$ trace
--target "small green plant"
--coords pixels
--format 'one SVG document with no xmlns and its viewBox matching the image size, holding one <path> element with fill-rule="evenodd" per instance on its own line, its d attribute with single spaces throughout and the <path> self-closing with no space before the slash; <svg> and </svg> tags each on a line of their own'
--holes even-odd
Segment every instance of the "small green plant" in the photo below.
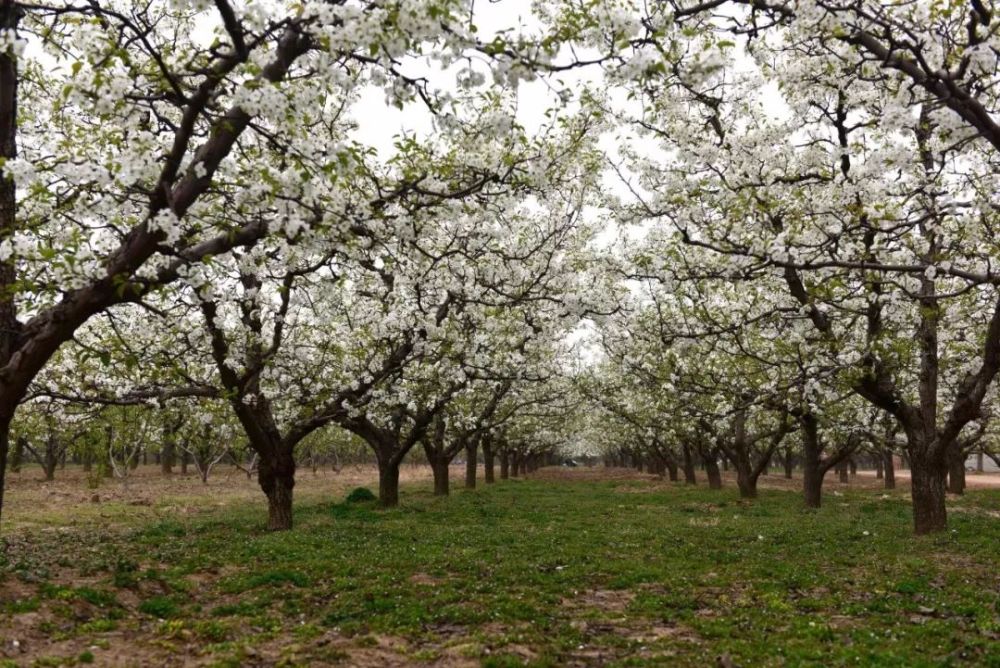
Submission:
<svg viewBox="0 0 1000 668">
<path fill-rule="evenodd" d="M 94 663 L 95 659 L 94 654 L 88 650 L 84 650 L 78 657 L 78 662 L 82 664 L 90 664 Z"/>
<path fill-rule="evenodd" d="M 140 612 L 161 619 L 168 619 L 177 615 L 178 611 L 178 606 L 173 600 L 165 596 L 156 596 L 142 602 L 138 608 Z"/>
<path fill-rule="evenodd" d="M 376 496 L 372 491 L 365 487 L 357 487 L 349 493 L 345 499 L 347 503 L 357 503 L 372 502 L 377 500 Z"/>
</svg>

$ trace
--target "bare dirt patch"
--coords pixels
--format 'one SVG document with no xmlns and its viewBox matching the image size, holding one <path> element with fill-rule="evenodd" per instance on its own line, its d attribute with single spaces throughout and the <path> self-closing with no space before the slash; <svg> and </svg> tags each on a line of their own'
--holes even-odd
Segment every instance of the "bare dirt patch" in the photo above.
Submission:
<svg viewBox="0 0 1000 668">
<path fill-rule="evenodd" d="M 71 526 L 85 524 L 118 524 L 125 520 L 137 524 L 177 514 L 193 516 L 233 504 L 259 504 L 264 512 L 265 500 L 256 480 L 235 469 L 218 468 L 205 485 L 195 473 L 163 475 L 157 465 L 137 467 L 126 482 L 107 477 L 94 487 L 90 476 L 77 466 L 56 471 L 56 480 L 47 482 L 41 479 L 40 469 L 28 465 L 18 474 L 8 473 L 4 503 L 3 534 L 46 526 Z M 323 469 L 313 472 L 303 468 L 297 476 L 295 490 L 297 500 L 339 500 L 351 489 L 358 486 L 377 487 L 378 473 L 374 466 L 347 466 L 339 472 Z M 431 480 L 429 467 L 407 466 L 401 469 L 401 483 Z M 122 506 L 130 506 L 124 513 Z"/>
</svg>

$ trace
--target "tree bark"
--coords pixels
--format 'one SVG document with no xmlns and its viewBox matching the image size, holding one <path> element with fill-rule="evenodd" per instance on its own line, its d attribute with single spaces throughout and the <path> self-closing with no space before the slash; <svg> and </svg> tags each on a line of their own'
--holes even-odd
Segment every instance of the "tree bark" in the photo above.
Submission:
<svg viewBox="0 0 1000 668">
<path fill-rule="evenodd" d="M 434 496 L 448 496 L 450 492 L 449 469 L 449 463 L 445 456 L 438 456 L 431 463 L 434 481 Z"/>
<path fill-rule="evenodd" d="M 16 439 L 10 462 L 10 471 L 16 473 L 20 473 L 22 464 L 24 459 L 25 445 L 26 441 L 24 436 L 20 436 Z"/>
<path fill-rule="evenodd" d="M 504 449 L 500 454 L 500 479 L 505 480 L 509 479 L 510 471 L 510 458 L 509 453 Z"/>
<path fill-rule="evenodd" d="M 911 455 L 911 492 L 913 508 L 915 533 L 919 535 L 942 531 L 947 528 L 946 497 L 945 483 L 946 473 L 945 468 L 922 458 Z"/>
<path fill-rule="evenodd" d="M 676 483 L 679 479 L 677 462 L 671 458 L 672 459 L 666 459 L 664 463 L 665 463 L 667 469 L 669 480 Z"/>
<path fill-rule="evenodd" d="M 820 508 L 822 503 L 822 487 L 825 474 L 825 470 L 818 466 L 805 466 L 803 469 L 803 494 L 805 506 L 811 508 Z"/>
<path fill-rule="evenodd" d="M 0 54 L 0 159 L 11 160 L 17 157 L 17 127 L 18 106 L 17 102 L 19 79 L 17 63 L 12 46 Z M 10 257 L 0 263 L 0 365 L 6 366 L 10 362 L 16 348 L 20 330 L 14 286 L 18 279 L 15 258 Z M 10 445 L 10 427 L 18 403 L 28 388 L 25 381 L 23 389 L 5 393 L 0 410 L 0 517 L 2 517 L 7 462 Z M 0 176 L 0 241 L 10 241 L 17 230 L 17 210 L 16 185 L 11 177 Z M 12 0 L 0 0 L 0 28 L 15 36 L 22 11 L 19 3 Z"/>
<path fill-rule="evenodd" d="M 686 484 L 695 485 L 697 482 L 696 478 L 694 461 L 691 448 L 686 444 L 682 445 L 683 453 L 683 470 Z"/>
<path fill-rule="evenodd" d="M 881 453 L 884 471 L 884 489 L 895 489 L 895 468 L 892 450 L 888 448 L 883 448 Z"/>
<path fill-rule="evenodd" d="M 948 457 L 948 491 L 953 494 L 960 495 L 964 494 L 966 483 L 965 458 L 964 454 L 956 444 L 951 450 Z"/>
<path fill-rule="evenodd" d="M 465 478 L 465 487 L 468 489 L 476 489 L 476 484 L 478 449 L 478 443 L 476 439 L 471 439 L 465 446 L 466 463 Z"/>
<path fill-rule="evenodd" d="M 174 437 L 172 433 L 168 433 L 171 429 L 171 425 L 166 425 L 164 429 L 160 462 L 161 466 L 161 473 L 164 475 L 172 475 L 176 457 L 176 447 Z"/>
<path fill-rule="evenodd" d="M 484 461 L 484 480 L 486 484 L 493 484 L 495 481 L 495 452 L 492 444 L 489 440 L 485 440 L 482 445 Z"/>
<path fill-rule="evenodd" d="M 741 497 L 749 499 L 757 498 L 757 480 L 749 469 L 738 462 L 734 462 L 737 474 L 737 484 L 739 491 Z"/>
<path fill-rule="evenodd" d="M 295 479 L 295 462 L 290 453 L 276 455 L 272 452 L 269 456 L 261 455 L 258 471 L 258 481 L 268 500 L 268 518 L 267 529 L 271 531 L 279 531 L 292 529 L 293 524 L 292 507 Z"/>
<path fill-rule="evenodd" d="M 849 475 L 848 464 L 845 460 L 836 466 L 839 476 L 839 482 L 844 483 L 849 483 Z"/>
<path fill-rule="evenodd" d="M 515 478 L 519 476 L 521 467 L 521 456 L 517 453 L 513 453 L 510 458 L 510 476 Z"/>
<path fill-rule="evenodd" d="M 48 445 L 43 455 L 41 463 L 43 469 L 45 481 L 53 481 L 56 468 L 58 464 L 58 458 L 57 453 L 51 445 Z"/>
<path fill-rule="evenodd" d="M 710 489 L 722 489 L 722 478 L 717 459 L 715 454 L 710 454 L 710 456 L 703 458 L 706 474 L 709 484 Z"/>
<path fill-rule="evenodd" d="M 784 477 L 787 479 L 792 479 L 794 468 L 794 456 L 792 450 L 790 449 L 784 453 L 783 466 L 784 464 Z"/>
<path fill-rule="evenodd" d="M 390 508 L 399 506 L 399 463 L 389 458 L 380 458 L 378 463 L 379 467 L 379 503 L 384 508 Z"/>
</svg>

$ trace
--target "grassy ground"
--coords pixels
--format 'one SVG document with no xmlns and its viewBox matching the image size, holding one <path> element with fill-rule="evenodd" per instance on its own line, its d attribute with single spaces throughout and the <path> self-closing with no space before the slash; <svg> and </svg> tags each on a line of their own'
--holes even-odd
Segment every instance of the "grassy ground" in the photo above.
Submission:
<svg viewBox="0 0 1000 668">
<path fill-rule="evenodd" d="M 794 492 L 770 488 L 754 503 L 739 502 L 733 487 L 717 491 L 659 482 L 635 474 L 555 470 L 442 499 L 428 495 L 426 481 L 404 487 L 403 508 L 384 512 L 366 504 L 341 504 L 307 493 L 297 507 L 295 531 L 278 535 L 262 532 L 263 501 L 212 504 L 202 513 L 161 512 L 167 501 L 154 501 L 152 506 L 111 505 L 117 516 L 65 526 L 47 509 L 44 520 L 7 534 L 7 556 L 0 558 L 0 665 L 338 665 L 692 665 L 879 665 L 883 666 L 1000 665 L 1000 489 L 975 490 L 951 503 L 950 533 L 915 539 L 905 493 L 833 486 L 823 509 L 809 513 Z"/>
</svg>

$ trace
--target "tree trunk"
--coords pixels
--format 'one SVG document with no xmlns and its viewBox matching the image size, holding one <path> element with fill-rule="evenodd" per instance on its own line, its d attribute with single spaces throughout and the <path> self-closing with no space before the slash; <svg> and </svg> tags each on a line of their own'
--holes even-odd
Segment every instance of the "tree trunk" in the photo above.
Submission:
<svg viewBox="0 0 1000 668">
<path fill-rule="evenodd" d="M 979 474 L 984 472 L 984 455 L 982 451 L 979 451 L 976 456 L 976 470 Z"/>
<path fill-rule="evenodd" d="M 510 458 L 509 453 L 504 449 L 500 454 L 500 480 L 508 480 L 510 473 Z"/>
<path fill-rule="evenodd" d="M 18 66 L 12 42 L 0 53 L 0 160 L 7 161 L 17 158 L 18 87 L 19 81 Z M 0 260 L 0 365 L 6 366 L 10 361 L 16 349 L 20 326 L 17 316 L 16 290 L 17 274 L 16 255 Z M 23 390 L 4 393 L 0 426 L 0 516 L 2 516 L 7 461 L 10 445 L 10 427 L 16 408 L 26 389 L 27 382 Z M 17 189 L 13 178 L 0 174 L 0 240 L 11 243 L 18 228 L 17 213 Z M 11 38 L 15 37 L 18 24 L 23 11 L 21 3 L 10 0 L 0 0 L 0 29 Z"/>
<path fill-rule="evenodd" d="M 757 497 L 757 481 L 752 474 L 748 467 L 734 462 L 737 472 L 737 484 L 741 498 L 752 499 Z"/>
<path fill-rule="evenodd" d="M 839 482 L 844 483 L 849 483 L 849 473 L 848 464 L 846 460 L 836 466 L 839 476 Z"/>
<path fill-rule="evenodd" d="M 881 455 L 877 453 L 874 458 L 874 462 L 876 474 L 876 479 L 880 480 L 884 478 L 884 468 L 883 459 Z"/>
<path fill-rule="evenodd" d="M 686 484 L 695 485 L 697 481 L 696 478 L 694 460 L 692 454 L 691 448 L 686 444 L 682 446 L 683 450 L 683 470 Z"/>
<path fill-rule="evenodd" d="M 258 481 L 268 500 L 268 518 L 267 529 L 271 531 L 291 530 L 293 524 L 292 507 L 295 470 L 295 463 L 291 453 L 283 453 L 279 455 L 261 456 L 258 472 Z"/>
<path fill-rule="evenodd" d="M 858 468 L 856 459 L 852 455 L 848 460 L 849 473 L 851 478 L 856 477 Z"/>
<path fill-rule="evenodd" d="M 806 507 L 813 508 L 820 508 L 822 501 L 822 488 L 825 472 L 820 465 L 818 461 L 809 461 L 813 458 L 806 454 L 803 466 L 803 494 Z"/>
<path fill-rule="evenodd" d="M 465 487 L 468 489 L 476 489 L 476 484 L 478 449 L 478 442 L 474 439 L 465 445 L 466 462 L 465 481 Z"/>
<path fill-rule="evenodd" d="M 667 459 L 665 462 L 667 469 L 669 480 L 676 483 L 679 479 L 678 472 L 678 466 L 676 462 L 672 459 Z"/>
<path fill-rule="evenodd" d="M 50 449 L 47 449 L 44 454 L 41 464 L 43 469 L 45 481 L 54 481 L 54 473 L 58 464 L 58 459 L 55 452 Z"/>
<path fill-rule="evenodd" d="M 0 517 L 2 517 L 3 502 L 5 487 L 5 482 L 10 441 L 10 423 L 13 415 L 2 415 L 0 418 Z"/>
<path fill-rule="evenodd" d="M 784 466 L 784 478 L 789 479 L 793 478 L 794 464 L 794 458 L 793 453 L 790 448 L 784 454 L 784 458 L 783 462 Z"/>
<path fill-rule="evenodd" d="M 703 458 L 707 478 L 708 478 L 710 489 L 722 489 L 722 478 L 717 459 L 714 455 Z"/>
<path fill-rule="evenodd" d="M 181 475 L 187 475 L 188 471 L 188 467 L 190 462 L 190 455 L 185 449 L 181 454 Z"/>
<path fill-rule="evenodd" d="M 960 495 L 964 494 L 966 483 L 965 458 L 963 454 L 956 445 L 949 454 L 948 461 L 948 491 L 953 494 Z"/>
<path fill-rule="evenodd" d="M 176 448 L 172 433 L 168 435 L 164 433 L 160 462 L 162 475 L 169 475 L 173 474 L 173 467 L 175 463 L 176 455 Z"/>
<path fill-rule="evenodd" d="M 821 507 L 822 495 L 822 486 L 825 472 L 821 458 L 824 447 L 820 437 L 818 419 L 813 413 L 807 412 L 799 419 L 802 426 L 802 458 L 803 480 L 803 496 L 806 507 L 815 508 Z"/>
<path fill-rule="evenodd" d="M 884 489 L 895 489 L 895 468 L 892 450 L 888 448 L 884 448 L 881 453 L 884 471 Z"/>
<path fill-rule="evenodd" d="M 446 456 L 440 455 L 431 460 L 431 464 L 434 481 L 434 496 L 448 496 L 450 492 L 449 485 L 450 485 L 449 476 L 449 463 Z"/>
<path fill-rule="evenodd" d="M 24 459 L 25 446 L 26 440 L 24 436 L 20 436 L 16 439 L 10 462 L 10 471 L 16 473 L 20 473 L 22 464 Z"/>
<path fill-rule="evenodd" d="M 527 467 L 528 463 L 528 455 L 524 455 L 519 458 L 519 464 L 520 474 L 523 476 L 528 473 Z"/>
<path fill-rule="evenodd" d="M 911 456 L 910 462 L 911 472 L 911 491 L 915 533 L 919 535 L 942 531 L 947 528 L 945 480 L 946 476 L 946 466 L 938 465 L 923 458 Z"/>
<path fill-rule="evenodd" d="M 520 472 L 521 462 L 521 457 L 518 453 L 513 453 L 510 458 L 510 476 L 515 478 L 519 476 Z"/>
<path fill-rule="evenodd" d="M 484 469 L 484 480 L 486 484 L 493 484 L 495 481 L 495 453 L 492 444 L 488 442 L 484 442 L 483 445 Z"/>
<path fill-rule="evenodd" d="M 388 458 L 384 460 L 380 458 L 378 462 L 379 470 L 379 503 L 384 508 L 398 507 L 399 503 L 399 464 Z"/>
</svg>

